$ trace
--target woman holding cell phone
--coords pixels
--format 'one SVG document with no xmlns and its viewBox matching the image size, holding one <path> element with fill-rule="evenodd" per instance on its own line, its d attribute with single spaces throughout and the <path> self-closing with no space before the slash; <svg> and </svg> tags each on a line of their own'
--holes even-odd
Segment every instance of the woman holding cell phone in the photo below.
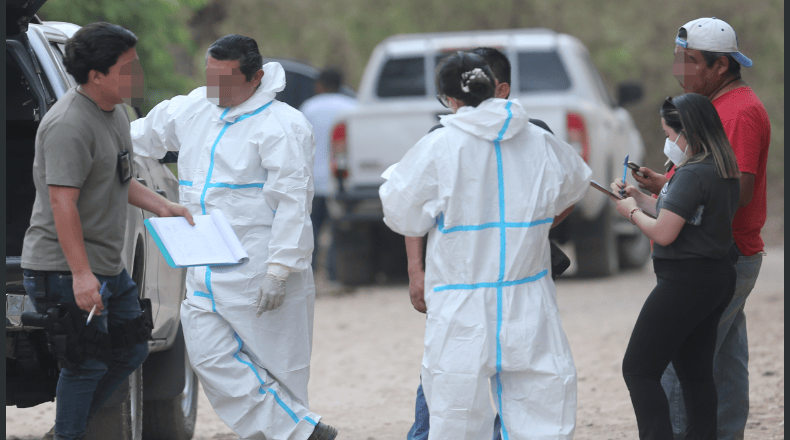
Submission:
<svg viewBox="0 0 790 440">
<path fill-rule="evenodd" d="M 717 413 L 717 397 L 713 374 L 713 362 L 718 320 L 734 294 L 736 273 L 729 255 L 733 242 L 731 224 L 738 206 L 740 187 L 738 166 L 718 115 L 710 100 L 698 94 L 684 94 L 673 99 L 667 97 L 660 110 L 662 126 L 667 136 L 665 151 L 678 169 L 655 199 L 618 180 L 610 185 L 614 191 L 624 190 L 627 198 L 616 202 L 618 211 L 655 242 L 652 255 L 657 284 L 646 300 L 635 325 L 623 361 L 623 376 L 630 392 L 638 425 L 640 439 L 673 439 L 667 399 L 660 383 L 661 375 L 672 360 L 680 380 L 689 422 L 685 439 L 716 439 Z M 656 219 L 650 218 L 646 213 L 656 215 Z"/>
</svg>

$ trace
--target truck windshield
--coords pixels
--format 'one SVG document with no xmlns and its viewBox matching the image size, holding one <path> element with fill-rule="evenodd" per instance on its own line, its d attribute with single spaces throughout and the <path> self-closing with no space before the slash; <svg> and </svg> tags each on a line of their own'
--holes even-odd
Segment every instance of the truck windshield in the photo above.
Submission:
<svg viewBox="0 0 790 440">
<path fill-rule="evenodd" d="M 522 93 L 527 93 L 549 91 L 558 91 L 570 88 L 570 80 L 566 70 L 557 52 L 553 51 L 541 51 L 539 52 L 520 52 L 518 56 L 519 90 Z"/>
<path fill-rule="evenodd" d="M 392 97 L 423 96 L 426 94 L 425 71 L 425 63 L 423 57 L 411 57 L 407 58 L 393 58 L 388 60 L 385 64 L 380 75 L 377 87 L 377 95 L 380 97 Z"/>
</svg>

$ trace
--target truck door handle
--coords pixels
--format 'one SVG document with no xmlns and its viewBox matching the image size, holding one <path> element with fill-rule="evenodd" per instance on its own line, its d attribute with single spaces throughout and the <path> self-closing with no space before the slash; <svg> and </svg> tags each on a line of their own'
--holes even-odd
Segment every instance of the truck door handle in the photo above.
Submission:
<svg viewBox="0 0 790 440">
<path fill-rule="evenodd" d="M 167 194 L 165 190 L 158 189 L 154 191 L 157 193 L 165 198 L 167 198 Z"/>
<path fill-rule="evenodd" d="M 145 186 L 147 186 L 147 181 L 143 178 L 141 178 L 137 177 L 136 180 L 141 184 Z"/>
</svg>

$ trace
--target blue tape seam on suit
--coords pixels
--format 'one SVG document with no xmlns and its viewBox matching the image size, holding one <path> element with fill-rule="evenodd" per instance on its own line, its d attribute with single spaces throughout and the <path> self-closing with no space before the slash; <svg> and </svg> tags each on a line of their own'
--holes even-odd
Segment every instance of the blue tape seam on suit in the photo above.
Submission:
<svg viewBox="0 0 790 440">
<path fill-rule="evenodd" d="M 250 362 L 244 361 L 239 355 L 243 346 L 243 342 L 239 336 L 234 331 L 234 337 L 238 344 L 238 348 L 236 352 L 233 356 L 239 362 L 249 367 L 254 374 L 261 385 L 258 390 L 260 394 L 271 393 L 278 405 L 287 413 L 294 423 L 299 423 L 299 418 L 293 411 L 279 396 L 271 387 L 264 391 L 263 387 L 265 383 L 258 373 L 254 365 Z M 318 423 L 309 417 L 303 419 L 314 426 Z"/>
<path fill-rule="evenodd" d="M 223 183 L 210 183 L 214 165 L 214 156 L 216 148 L 220 140 L 230 126 L 260 113 L 270 106 L 273 101 L 270 102 L 251 113 L 243 115 L 232 122 L 226 122 L 212 146 L 210 164 L 200 201 L 203 215 L 206 215 L 205 198 L 208 189 L 218 187 L 234 189 L 256 187 L 263 189 L 264 183 L 257 183 L 242 185 L 238 185 Z M 238 343 L 238 349 L 233 356 L 236 360 L 249 367 L 253 372 L 261 385 L 259 391 L 262 395 L 269 391 L 273 396 L 280 407 L 290 416 L 294 423 L 298 423 L 299 419 L 296 415 L 278 395 L 275 391 L 270 388 L 265 391 L 262 388 L 264 382 L 260 376 L 252 363 L 242 360 L 238 353 L 240 352 L 243 346 L 243 342 L 237 333 L 233 334 Z M 211 298 L 213 311 L 216 312 L 216 308 L 213 293 L 211 287 L 211 269 L 206 267 L 206 286 L 210 293 L 198 292 L 194 292 L 195 296 L 202 296 Z M 308 416 L 304 419 L 313 425 L 318 425 L 315 421 Z M 220 117 L 223 118 L 231 108 L 227 108 Z"/>
<path fill-rule="evenodd" d="M 212 146 L 211 152 L 209 169 L 207 174 L 206 181 L 200 199 L 201 210 L 203 215 L 206 215 L 205 197 L 209 188 L 221 187 L 235 189 L 253 187 L 258 187 L 262 188 L 264 184 L 262 183 L 242 185 L 236 185 L 224 183 L 211 183 L 211 178 L 213 173 L 214 163 L 214 157 L 217 145 L 229 127 L 235 124 L 247 119 L 260 113 L 270 106 L 273 101 L 271 101 L 251 113 L 243 115 L 232 122 L 226 122 L 217 137 Z M 220 118 L 224 118 L 230 109 L 229 107 L 222 114 Z"/>
<path fill-rule="evenodd" d="M 500 221 L 487 223 L 480 225 L 462 225 L 444 229 L 444 217 L 441 213 L 437 219 L 438 230 L 442 233 L 464 232 L 477 231 L 492 228 L 500 228 L 500 270 L 497 282 L 488 282 L 469 284 L 455 284 L 438 286 L 433 289 L 434 292 L 449 290 L 468 290 L 480 288 L 497 288 L 497 319 L 496 342 L 496 381 L 497 401 L 504 440 L 509 440 L 509 436 L 506 428 L 505 421 L 502 415 L 502 393 L 503 389 L 500 376 L 502 369 L 502 353 L 500 339 L 502 320 L 502 288 L 536 281 L 548 275 L 548 268 L 535 275 L 518 280 L 510 281 L 504 281 L 506 254 L 506 229 L 511 228 L 523 228 L 553 223 L 553 218 L 549 218 L 521 223 L 505 221 L 505 204 L 503 166 L 500 142 L 503 138 L 512 119 L 511 102 L 506 105 L 508 116 L 494 143 L 497 160 L 498 184 L 498 194 Z"/>
</svg>

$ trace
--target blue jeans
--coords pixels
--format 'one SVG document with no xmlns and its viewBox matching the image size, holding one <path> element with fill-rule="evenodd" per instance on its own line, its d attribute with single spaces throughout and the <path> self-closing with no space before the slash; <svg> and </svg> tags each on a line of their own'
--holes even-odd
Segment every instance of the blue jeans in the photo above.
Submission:
<svg viewBox="0 0 790 440">
<path fill-rule="evenodd" d="M 429 433 L 429 412 L 421 383 L 417 390 L 416 404 L 415 409 L 415 421 L 407 436 L 407 440 L 427 440 Z M 497 414 L 495 419 L 493 436 L 493 440 L 501 440 L 501 428 L 499 415 Z"/>
<path fill-rule="evenodd" d="M 747 333 L 744 310 L 745 301 L 755 285 L 762 262 L 762 252 L 751 256 L 744 256 L 739 254 L 738 260 L 735 264 L 737 275 L 735 293 L 730 303 L 723 313 L 718 325 L 716 345 L 714 355 L 714 375 L 718 397 L 717 426 L 717 433 L 719 440 L 743 440 L 749 408 L 748 353 Z M 674 366 L 670 363 L 663 376 L 661 382 L 669 402 L 672 427 L 675 440 L 684 440 L 686 436 L 687 418 L 681 388 Z"/>
<path fill-rule="evenodd" d="M 111 360 L 106 362 L 90 357 L 73 368 L 61 368 L 57 389 L 55 434 L 57 439 L 78 439 L 84 437 L 87 419 L 95 414 L 124 380 L 143 363 L 148 354 L 148 345 L 146 341 L 129 348 L 112 350 Z M 101 315 L 94 316 L 88 326 L 93 327 L 104 333 L 108 333 L 108 321 L 114 323 L 138 317 L 141 312 L 138 300 L 138 288 L 124 269 L 120 274 L 113 276 L 95 275 L 100 283 L 107 283 L 107 294 L 103 298 L 104 310 Z M 54 272 L 39 272 L 24 270 L 24 286 L 31 298 L 34 287 L 33 275 L 46 274 L 48 301 L 54 303 L 75 303 L 71 275 Z M 36 303 L 39 314 L 44 312 Z"/>
</svg>

